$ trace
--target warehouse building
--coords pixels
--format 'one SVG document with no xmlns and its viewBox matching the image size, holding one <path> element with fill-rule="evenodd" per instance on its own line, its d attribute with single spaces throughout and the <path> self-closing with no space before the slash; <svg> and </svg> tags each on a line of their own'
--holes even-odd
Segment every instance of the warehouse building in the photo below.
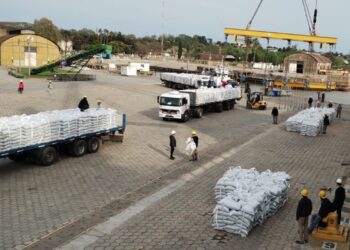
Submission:
<svg viewBox="0 0 350 250">
<path fill-rule="evenodd" d="M 60 59 L 60 51 L 58 45 L 54 42 L 44 37 L 37 35 L 31 30 L 22 30 L 9 32 L 6 35 L 0 36 L 0 66 L 15 67 L 27 67 L 32 68 L 41 66 L 51 62 L 56 61 Z"/>
<path fill-rule="evenodd" d="M 299 53 L 293 54 L 289 56 L 284 59 L 284 72 L 290 73 L 305 74 L 317 74 L 321 71 L 323 70 L 327 70 L 331 69 L 331 65 L 332 63 L 330 59 L 318 53 L 304 52 L 303 53 Z"/>
</svg>

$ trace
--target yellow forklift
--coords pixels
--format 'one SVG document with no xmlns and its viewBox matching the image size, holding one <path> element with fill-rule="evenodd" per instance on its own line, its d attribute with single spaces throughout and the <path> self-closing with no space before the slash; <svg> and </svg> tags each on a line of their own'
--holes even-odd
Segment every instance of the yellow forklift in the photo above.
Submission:
<svg viewBox="0 0 350 250">
<path fill-rule="evenodd" d="M 247 94 L 247 100 L 246 107 L 247 109 L 262 110 L 266 110 L 267 106 L 267 103 L 263 98 L 264 95 L 263 92 L 252 92 L 251 94 Z"/>
</svg>

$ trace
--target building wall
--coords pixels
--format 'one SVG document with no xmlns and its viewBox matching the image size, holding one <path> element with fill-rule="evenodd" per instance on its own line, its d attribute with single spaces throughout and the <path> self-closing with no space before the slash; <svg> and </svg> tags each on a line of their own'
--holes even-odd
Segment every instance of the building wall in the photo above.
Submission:
<svg viewBox="0 0 350 250">
<path fill-rule="evenodd" d="M 40 36 L 34 35 L 17 35 L 4 41 L 0 45 L 0 65 L 4 66 L 23 67 L 37 67 L 56 61 L 60 59 L 60 55 L 59 48 L 56 44 L 45 38 Z"/>
<path fill-rule="evenodd" d="M 331 63 L 317 61 L 313 56 L 306 54 L 301 53 L 297 53 L 289 56 L 285 58 L 284 63 L 284 68 L 285 72 L 289 73 L 293 73 L 289 71 L 291 63 L 292 64 L 296 64 L 299 62 L 303 62 L 303 73 L 306 74 L 318 74 L 319 69 L 330 69 L 331 67 Z"/>
<path fill-rule="evenodd" d="M 7 30 L 3 28 L 0 27 L 0 37 L 7 35 Z"/>
</svg>

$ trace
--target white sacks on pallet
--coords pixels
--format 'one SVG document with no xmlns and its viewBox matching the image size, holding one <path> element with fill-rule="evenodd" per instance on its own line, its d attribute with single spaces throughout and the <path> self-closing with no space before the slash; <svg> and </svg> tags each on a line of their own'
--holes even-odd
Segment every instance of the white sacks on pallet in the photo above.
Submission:
<svg viewBox="0 0 350 250">
<path fill-rule="evenodd" d="M 323 119 L 325 114 L 327 114 L 331 123 L 334 119 L 335 113 L 335 108 L 310 108 L 304 110 L 289 118 L 286 122 L 286 127 L 287 131 L 294 132 L 298 132 L 302 135 L 311 136 L 317 136 L 320 132 L 323 127 Z"/>
<path fill-rule="evenodd" d="M 101 108 L 99 109 L 89 109 L 83 112 L 78 109 L 57 110 L 53 111 L 43 112 L 31 115 L 26 115 L 6 117 L 0 117 L 0 153 L 15 149 L 43 143 L 66 139 L 77 136 L 96 132 L 117 127 L 120 122 L 118 119 L 117 111 L 112 109 Z"/>
<path fill-rule="evenodd" d="M 227 85 L 229 86 L 218 88 L 210 88 L 202 87 L 198 89 L 181 90 L 180 92 L 187 93 L 191 94 L 191 105 L 195 106 L 199 106 L 205 104 L 217 102 L 221 102 L 226 100 L 230 100 L 237 99 L 240 97 L 240 88 L 235 88 L 230 85 Z"/>
<path fill-rule="evenodd" d="M 215 198 L 217 204 L 213 212 L 212 225 L 216 229 L 238 234 L 245 238 L 252 228 L 257 225 L 261 225 L 266 218 L 274 214 L 283 206 L 287 199 L 290 177 L 286 172 L 272 172 L 269 170 L 259 173 L 256 169 L 243 169 L 239 167 L 229 169 L 217 183 L 215 187 Z"/>
</svg>

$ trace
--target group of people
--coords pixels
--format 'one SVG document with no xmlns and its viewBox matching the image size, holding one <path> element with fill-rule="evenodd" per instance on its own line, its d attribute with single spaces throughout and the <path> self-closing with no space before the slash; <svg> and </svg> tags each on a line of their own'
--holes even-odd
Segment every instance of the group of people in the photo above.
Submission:
<svg viewBox="0 0 350 250">
<path fill-rule="evenodd" d="M 83 112 L 88 109 L 90 108 L 89 103 L 87 99 L 87 96 L 83 96 L 83 97 L 80 101 L 78 105 L 78 109 L 79 108 L 81 112 Z M 101 100 L 97 100 L 97 109 L 102 108 L 102 102 Z"/>
<path fill-rule="evenodd" d="M 335 211 L 337 212 L 337 221 L 340 225 L 341 217 L 341 211 L 344 203 L 345 197 L 345 190 L 342 186 L 342 180 L 337 178 L 337 187 L 334 198 L 332 203 L 327 197 L 327 189 L 322 189 L 319 193 L 319 197 L 321 200 L 321 205 L 317 213 L 316 213 L 311 216 L 310 225 L 309 224 L 309 217 L 312 212 L 312 201 L 308 197 L 310 192 L 306 189 L 304 189 L 300 192 L 302 197 L 299 201 L 297 208 L 296 215 L 296 219 L 298 223 L 298 238 L 296 241 L 297 244 L 303 244 L 308 243 L 308 235 L 317 227 L 326 227 L 327 223 L 326 219 L 329 214 Z"/>
<path fill-rule="evenodd" d="M 186 142 L 186 150 L 188 153 L 190 157 L 190 161 L 197 161 L 198 159 L 198 154 L 199 138 L 196 131 L 192 129 L 192 133 L 191 137 L 188 138 Z M 173 130 L 170 135 L 169 137 L 170 145 L 170 159 L 173 160 L 175 159 L 174 154 L 174 153 L 176 146 L 176 139 L 175 137 L 176 131 Z"/>
</svg>

